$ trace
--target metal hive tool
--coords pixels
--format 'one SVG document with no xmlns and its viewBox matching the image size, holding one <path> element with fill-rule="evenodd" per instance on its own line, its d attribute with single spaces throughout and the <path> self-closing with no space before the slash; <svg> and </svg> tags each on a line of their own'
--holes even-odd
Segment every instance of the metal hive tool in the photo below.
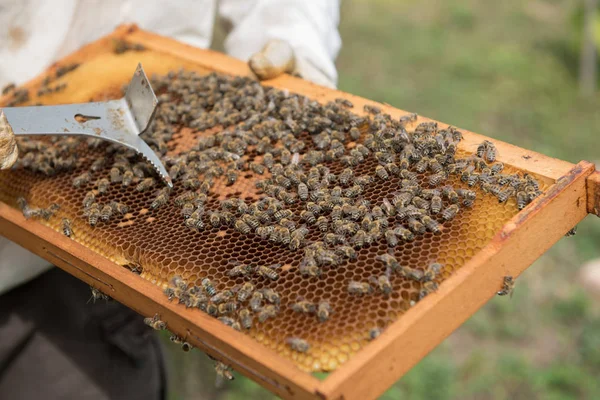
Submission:
<svg viewBox="0 0 600 400">
<path fill-rule="evenodd" d="M 50 135 L 73 136 L 86 136 L 96 138 L 123 145 L 136 151 L 148 160 L 161 178 L 171 187 L 171 180 L 162 163 L 151 148 L 138 136 L 148 128 L 156 108 L 157 100 L 141 65 L 139 63 L 123 97 L 119 99 L 102 102 L 45 106 L 15 107 L 6 107 L 2 109 L 16 136 Z"/>
</svg>

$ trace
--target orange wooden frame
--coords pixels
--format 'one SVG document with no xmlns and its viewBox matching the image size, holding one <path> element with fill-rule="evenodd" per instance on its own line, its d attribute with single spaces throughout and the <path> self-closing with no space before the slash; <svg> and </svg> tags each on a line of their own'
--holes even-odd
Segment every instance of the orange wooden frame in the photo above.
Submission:
<svg viewBox="0 0 600 400">
<path fill-rule="evenodd" d="M 463 131 L 462 149 L 472 152 L 484 138 L 493 141 L 499 150 L 499 160 L 535 175 L 553 186 L 508 222 L 482 250 L 442 284 L 437 292 L 427 297 L 408 311 L 380 336 L 322 381 L 296 368 L 293 363 L 248 337 L 227 327 L 209 316 L 170 303 L 158 287 L 85 247 L 34 221 L 25 220 L 19 211 L 0 202 L 0 233 L 80 279 L 96 287 L 145 316 L 153 315 L 158 312 L 168 325 L 168 329 L 183 337 L 203 351 L 232 366 L 238 371 L 285 398 L 358 399 L 374 398 L 382 393 L 492 297 L 501 285 L 504 275 L 517 276 L 590 212 L 600 216 L 600 175 L 591 163 L 583 161 L 575 165 L 470 132 Z M 120 27 L 110 35 L 86 46 L 50 68 L 51 73 L 58 65 L 89 60 L 100 50 L 105 50 L 115 38 L 142 44 L 151 51 L 172 56 L 205 69 L 232 74 L 247 75 L 251 73 L 245 63 L 216 52 L 194 48 L 142 30 L 132 25 Z M 287 75 L 269 81 L 269 85 L 305 95 L 319 101 L 328 101 L 338 97 L 349 98 L 359 109 L 365 104 L 375 104 L 396 118 L 407 112 L 324 87 Z M 25 85 L 33 87 L 41 82 L 43 75 Z"/>
</svg>

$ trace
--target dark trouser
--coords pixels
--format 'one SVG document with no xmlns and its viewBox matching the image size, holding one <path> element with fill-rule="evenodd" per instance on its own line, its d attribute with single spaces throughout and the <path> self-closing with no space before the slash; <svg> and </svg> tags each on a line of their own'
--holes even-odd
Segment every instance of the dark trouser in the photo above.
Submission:
<svg viewBox="0 0 600 400">
<path fill-rule="evenodd" d="M 166 395 L 166 380 L 163 356 L 158 338 L 151 329 L 143 324 L 143 317 L 115 301 L 88 301 L 91 295 L 89 286 L 55 267 L 29 283 L 0 296 L 0 397 L 15 399 L 76 399 L 80 400 L 115 399 L 164 399 Z"/>
</svg>

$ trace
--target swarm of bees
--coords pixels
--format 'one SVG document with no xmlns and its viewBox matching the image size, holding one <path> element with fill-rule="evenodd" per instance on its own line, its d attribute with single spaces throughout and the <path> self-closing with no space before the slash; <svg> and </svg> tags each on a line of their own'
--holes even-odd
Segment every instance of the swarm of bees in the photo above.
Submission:
<svg viewBox="0 0 600 400">
<path fill-rule="evenodd" d="M 202 279 L 200 286 L 189 285 L 179 276 L 175 276 L 170 281 L 164 292 L 170 301 L 176 300 L 188 308 L 195 308 L 205 312 L 225 324 L 239 331 L 250 330 L 253 326 L 255 319 L 261 323 L 271 318 L 275 318 L 280 312 L 280 295 L 274 290 L 269 288 L 255 289 L 255 285 L 250 282 L 235 286 L 230 289 L 218 290 L 214 283 L 208 278 Z"/>
<path fill-rule="evenodd" d="M 128 213 L 131 205 L 105 199 L 112 194 L 124 192 L 144 197 L 143 207 L 158 216 L 171 211 L 190 235 L 221 231 L 260 240 L 279 250 L 300 254 L 301 261 L 286 269 L 248 256 L 243 261 L 229 260 L 224 283 L 204 275 L 192 283 L 179 276 L 172 276 L 164 292 L 168 299 L 206 313 L 238 331 L 248 331 L 285 313 L 323 324 L 336 317 L 334 299 L 316 298 L 310 293 L 304 298 L 284 298 L 271 287 L 285 274 L 296 274 L 310 282 L 356 260 L 373 246 L 386 246 L 387 252 L 378 251 L 372 277 L 344 277 L 345 292 L 350 301 L 361 302 L 365 296 L 391 297 L 407 280 L 419 289 L 409 301 L 412 305 L 435 291 L 443 278 L 444 266 L 434 259 L 423 265 L 402 265 L 397 248 L 423 237 L 437 238 L 483 196 L 493 196 L 500 204 L 512 199 L 520 210 L 541 194 L 540 186 L 532 175 L 506 172 L 493 142 L 487 140 L 480 144 L 472 155 L 460 156 L 456 149 L 463 136 L 459 130 L 429 121 L 419 123 L 416 113 L 395 119 L 374 105 L 365 106 L 363 115 L 353 112 L 354 105 L 347 99 L 337 99 L 324 105 L 303 96 L 263 86 L 250 78 L 211 74 L 203 76 L 181 70 L 151 80 L 159 99 L 157 116 L 143 137 L 165 164 L 175 188 L 165 188 L 153 174 L 153 169 L 130 149 L 92 139 L 54 137 L 49 140 L 20 139 L 20 167 L 50 176 L 63 171 L 73 171 L 72 185 L 81 196 L 82 214 L 89 225 L 99 230 Z M 241 196 L 215 200 L 215 183 L 234 187 L 245 175 L 252 175 L 258 193 L 253 202 Z M 223 129 L 212 135 L 199 135 L 192 147 L 175 153 L 169 143 L 182 125 L 198 133 L 218 126 Z M 24 200 L 18 202 L 26 217 L 51 218 L 58 209 L 52 206 L 44 211 L 29 208 Z M 285 342 L 293 352 L 310 352 L 310 343 L 299 337 L 288 337 Z M 94 158 L 82 161 L 75 156 L 81 148 L 96 149 Z M 62 219 L 63 234 L 73 236 L 71 219 Z M 364 339 L 371 340 L 381 335 L 382 327 L 372 328 Z M 165 329 L 157 316 L 145 320 L 152 327 Z M 384 187 L 386 192 L 373 201 L 372 191 Z"/>
</svg>

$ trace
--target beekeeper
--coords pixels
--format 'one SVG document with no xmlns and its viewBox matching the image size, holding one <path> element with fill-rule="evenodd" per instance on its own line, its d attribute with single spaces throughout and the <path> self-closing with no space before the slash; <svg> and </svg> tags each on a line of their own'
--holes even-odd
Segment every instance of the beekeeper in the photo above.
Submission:
<svg viewBox="0 0 600 400">
<path fill-rule="evenodd" d="M 204 49 L 211 44 L 215 16 L 224 24 L 227 35 L 224 48 L 229 55 L 248 62 L 260 79 L 268 79 L 284 71 L 293 72 L 320 85 L 335 87 L 337 78 L 334 60 L 342 44 L 337 29 L 339 19 L 339 0 L 186 0 L 172 1 L 148 0 L 52 0 L 0 0 L 0 85 L 24 83 L 64 56 L 110 32 L 119 24 L 135 23 L 143 28 Z M 116 302 L 85 303 L 90 298 L 89 287 L 40 258 L 2 237 L 0 231 L 0 393 L 16 399 L 44 398 L 49 399 L 153 399 L 165 397 L 165 369 L 157 337 L 143 324 L 140 316 Z M 9 129 L 1 129 L 0 134 L 0 169 L 10 168 L 17 158 L 18 149 Z"/>
</svg>

